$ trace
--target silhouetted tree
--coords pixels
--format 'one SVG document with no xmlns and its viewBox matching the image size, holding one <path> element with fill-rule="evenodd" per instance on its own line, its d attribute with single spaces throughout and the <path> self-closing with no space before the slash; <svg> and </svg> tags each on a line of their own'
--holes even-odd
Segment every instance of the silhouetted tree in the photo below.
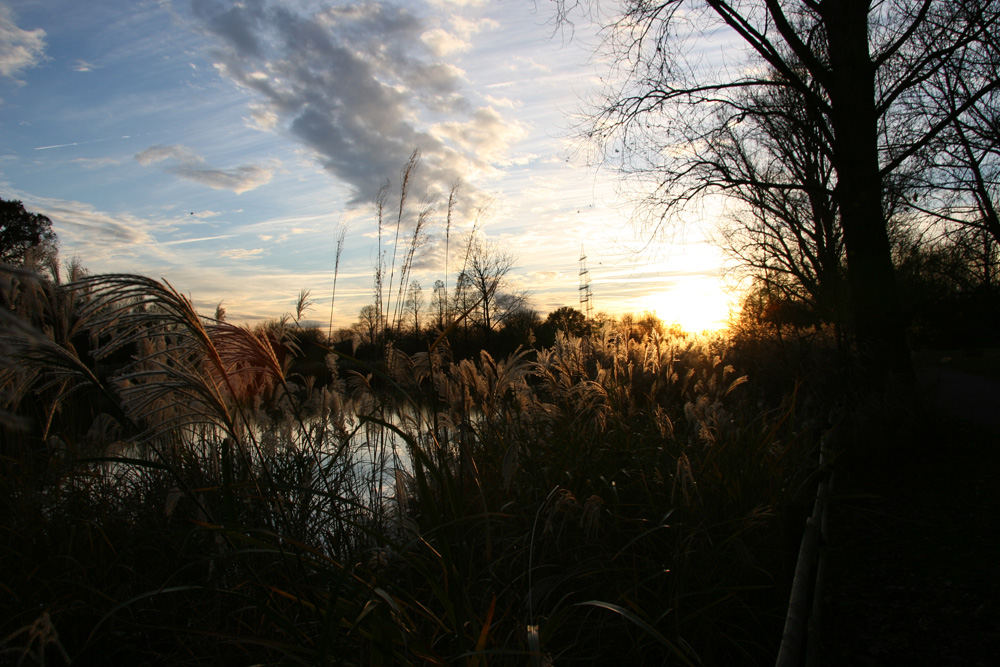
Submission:
<svg viewBox="0 0 1000 667">
<path fill-rule="evenodd" d="M 432 295 L 432 300 L 431 307 L 434 313 L 436 320 L 436 324 L 439 329 L 443 329 L 447 318 L 448 306 L 448 302 L 446 287 L 443 280 L 437 279 L 434 283 Z"/>
<path fill-rule="evenodd" d="M 546 324 L 550 324 L 560 331 L 576 336 L 581 336 L 587 333 L 588 329 L 588 325 L 586 317 L 582 312 L 575 308 L 567 306 L 563 306 L 550 313 L 546 319 Z"/>
<path fill-rule="evenodd" d="M 514 264 L 513 256 L 484 241 L 472 240 L 467 267 L 459 277 L 456 292 L 470 293 L 460 305 L 465 307 L 463 311 L 475 303 L 474 321 L 487 333 L 493 330 L 504 318 L 506 314 L 519 308 L 523 303 L 515 296 L 505 292 L 502 288 L 506 286 L 506 277 Z"/>
<path fill-rule="evenodd" d="M 958 67 L 978 52 L 1000 22 L 1000 3 L 996 0 L 923 0 L 919 2 L 854 0 L 663 0 L 655 3 L 627 0 L 612 37 L 623 84 L 609 93 L 606 104 L 596 113 L 592 134 L 622 157 L 622 167 L 656 177 L 660 185 L 652 199 L 663 207 L 661 222 L 704 191 L 725 193 L 725 187 L 691 188 L 698 148 L 713 128 L 761 113 L 745 104 L 748 91 L 790 90 L 799 95 L 830 148 L 834 195 L 842 223 L 855 331 L 863 364 L 876 379 L 891 371 L 907 376 L 912 374 L 894 280 L 888 224 L 882 201 L 888 185 L 958 118 L 997 88 L 997 71 L 971 81 L 968 93 L 953 109 L 935 109 L 921 104 L 924 83 L 946 68 Z M 734 36 L 744 47 L 737 62 L 712 63 L 688 41 L 711 32 L 717 37 Z"/>
<path fill-rule="evenodd" d="M 538 343 L 544 347 L 553 345 L 558 332 L 580 337 L 591 331 L 586 316 L 580 311 L 570 306 L 562 306 L 549 313 L 543 323 L 538 328 L 537 335 Z"/>
<path fill-rule="evenodd" d="M 412 318 L 414 335 L 419 336 L 420 332 L 419 316 L 424 304 L 424 298 L 420 281 L 412 280 L 408 288 L 404 308 L 405 312 Z"/>
<path fill-rule="evenodd" d="M 377 306 L 370 304 L 361 308 L 359 314 L 359 320 L 356 324 L 361 341 L 366 344 L 374 344 L 380 339 L 382 331 L 382 319 Z"/>
<path fill-rule="evenodd" d="M 997 110 L 1000 105 L 1000 89 L 994 88 L 970 104 L 970 100 L 985 81 L 994 80 L 1000 67 L 1000 45 L 996 36 L 992 37 L 961 63 L 943 69 L 925 83 L 925 92 L 920 101 L 938 116 L 952 118 L 952 122 L 942 132 L 927 155 L 928 169 L 922 184 L 923 199 L 913 198 L 909 203 L 915 209 L 938 217 L 947 223 L 991 235 L 995 243 L 1000 241 L 1000 117 Z"/>
<path fill-rule="evenodd" d="M 493 342 L 493 350 L 498 354 L 510 354 L 519 347 L 531 347 L 536 343 L 535 332 L 541 322 L 538 312 L 526 305 L 518 308 L 507 313 L 502 326 L 501 333 Z"/>
<path fill-rule="evenodd" d="M 802 96 L 792 88 L 774 87 L 747 91 L 743 103 L 750 112 L 730 123 L 725 117 L 712 129 L 707 141 L 694 149 L 700 156 L 696 165 L 704 186 L 724 189 L 728 195 L 744 204 L 732 217 L 732 223 L 723 230 L 726 249 L 755 280 L 762 281 L 785 300 L 801 303 L 825 321 L 842 321 L 847 298 L 842 230 L 836 198 L 834 173 L 830 159 L 832 149 L 818 121 L 803 102 Z"/>
<path fill-rule="evenodd" d="M 0 199 L 0 262 L 15 265 L 23 265 L 30 251 L 36 252 L 39 263 L 45 263 L 54 258 L 57 252 L 57 237 L 52 228 L 51 221 L 47 216 L 26 211 L 21 201 L 9 201 Z"/>
<path fill-rule="evenodd" d="M 912 232 L 897 241 L 897 262 L 902 305 L 911 327 L 911 335 L 922 344 L 950 346 L 983 344 L 996 345 L 1000 328 L 1000 286 L 997 282 L 1000 268 L 1000 248 L 990 233 L 980 228 L 959 226 L 948 230 L 945 235 L 935 234 L 925 239 Z"/>
<path fill-rule="evenodd" d="M 955 254 L 960 258 L 960 264 L 964 270 L 961 274 L 965 279 L 965 290 L 970 291 L 995 292 L 1000 286 L 1000 242 L 993 233 L 984 227 L 971 225 L 957 228 L 946 236 L 953 245 Z"/>
</svg>

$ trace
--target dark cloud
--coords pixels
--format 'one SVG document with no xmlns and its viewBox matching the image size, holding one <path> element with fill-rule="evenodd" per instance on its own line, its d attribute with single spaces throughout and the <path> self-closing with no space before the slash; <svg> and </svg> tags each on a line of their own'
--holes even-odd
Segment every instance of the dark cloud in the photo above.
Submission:
<svg viewBox="0 0 1000 667">
<path fill-rule="evenodd" d="M 225 4 L 215 0 L 194 0 L 195 13 L 219 40 L 218 70 L 260 97 L 254 114 L 276 116 L 279 126 L 314 151 L 324 168 L 353 189 L 352 204 L 373 200 L 386 181 L 398 182 L 398 173 L 413 150 L 419 150 L 423 160 L 411 183 L 411 193 L 420 198 L 446 194 L 452 183 L 470 172 L 488 168 L 493 151 L 504 148 L 516 125 L 503 123 L 492 109 L 474 109 L 462 95 L 462 72 L 437 59 L 423 37 L 428 27 L 406 8 L 377 2 L 355 2 L 306 14 L 260 2 Z M 422 118 L 446 114 L 454 120 L 436 126 Z M 470 187 L 466 205 L 475 207 L 478 194 Z"/>
<path fill-rule="evenodd" d="M 234 6 L 224 10 L 219 2 L 194 2 L 195 13 L 201 18 L 206 19 L 211 30 L 219 34 L 225 34 L 234 48 L 243 56 L 255 56 L 259 54 L 259 45 L 255 35 L 257 29 L 256 20 L 259 15 L 260 2 L 250 2 L 240 6 Z"/>
</svg>

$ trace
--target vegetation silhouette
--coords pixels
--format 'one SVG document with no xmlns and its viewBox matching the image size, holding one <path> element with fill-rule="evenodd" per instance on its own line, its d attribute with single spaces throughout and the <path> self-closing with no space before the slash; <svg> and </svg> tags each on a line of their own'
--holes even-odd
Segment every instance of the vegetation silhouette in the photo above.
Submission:
<svg viewBox="0 0 1000 667">
<path fill-rule="evenodd" d="M 651 176 L 657 186 L 649 198 L 660 223 L 680 214 L 684 206 L 708 192 L 747 198 L 760 223 L 775 215 L 770 206 L 787 192 L 813 195 L 807 225 L 820 223 L 815 197 L 830 196 L 842 234 L 850 296 L 849 321 L 861 367 L 876 386 L 891 374 L 904 381 L 912 380 L 912 368 L 893 264 L 891 194 L 906 192 L 920 183 L 955 205 L 935 209 L 956 224 L 988 229 L 990 205 L 996 201 L 994 130 L 990 120 L 998 85 L 996 28 L 1000 22 L 1000 5 L 993 0 L 877 4 L 834 0 L 786 3 L 671 0 L 657 3 L 625 2 L 606 32 L 616 77 L 594 114 L 589 133 L 625 171 Z M 796 158 L 775 169 L 758 169 L 774 164 L 775 121 L 785 137 L 815 136 L 820 169 L 795 174 Z M 720 27 L 747 50 L 714 68 L 689 43 Z M 560 21 L 595 3 L 559 1 L 556 14 Z M 977 177 L 982 165 L 989 167 L 986 178 Z M 754 129 L 737 129 L 747 119 Z M 787 121 L 798 123 L 790 135 Z M 772 103 L 792 100 L 792 107 Z"/>
<path fill-rule="evenodd" d="M 34 253 L 36 262 L 45 264 L 55 257 L 57 250 L 57 238 L 52 228 L 51 220 L 42 214 L 27 212 L 21 201 L 0 199 L 0 262 L 15 265 L 23 265 L 28 259 L 28 252 Z"/>
</svg>

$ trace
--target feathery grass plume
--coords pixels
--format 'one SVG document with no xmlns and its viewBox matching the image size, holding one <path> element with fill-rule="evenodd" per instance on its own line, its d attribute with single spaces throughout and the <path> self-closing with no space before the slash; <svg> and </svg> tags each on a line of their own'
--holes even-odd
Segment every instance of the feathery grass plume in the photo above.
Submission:
<svg viewBox="0 0 1000 667">
<path fill-rule="evenodd" d="M 443 279 L 444 291 L 442 299 L 446 309 L 444 321 L 445 326 L 451 322 L 450 302 L 448 296 L 449 261 L 450 259 L 450 240 L 454 208 L 457 201 L 457 196 L 461 183 L 457 180 L 450 189 L 446 208 L 444 280 Z"/>
<path fill-rule="evenodd" d="M 424 229 L 433 210 L 429 205 L 418 213 L 413 232 L 401 267 L 395 304 L 394 321 L 393 329 L 398 333 L 403 316 L 406 302 L 404 293 L 409 282 L 409 278 L 415 253 L 424 244 Z"/>
<path fill-rule="evenodd" d="M 387 181 L 379 190 L 375 198 L 375 206 L 377 230 L 377 252 L 373 280 L 374 284 L 375 328 L 380 339 L 384 329 L 383 325 L 385 309 L 384 294 L 385 262 L 385 252 L 383 239 L 385 207 L 389 189 L 389 185 Z"/>
<path fill-rule="evenodd" d="M 330 315 L 327 336 L 328 340 L 332 340 L 333 336 L 333 322 L 336 292 L 336 287 L 339 270 L 339 266 L 346 236 L 347 230 L 347 226 L 341 222 L 339 229 L 336 245 L 334 271 L 331 298 Z"/>
<path fill-rule="evenodd" d="M 409 193 L 409 182 L 419 162 L 419 149 L 415 149 L 402 170 L 400 180 L 399 201 L 398 205 L 389 275 L 389 282 L 386 297 L 388 301 L 392 299 L 396 260 L 398 248 L 399 236 L 403 221 L 406 203 Z M 395 328 L 395 319 L 394 317 L 386 324 L 390 328 Z M 386 303 L 384 310 L 388 316 L 390 303 Z M 391 312 L 395 313 L 394 308 Z"/>
<path fill-rule="evenodd" d="M 108 417 L 90 418 L 84 430 L 103 455 L 70 459 L 29 481 L 5 458 L 0 483 L 6 542 L 0 542 L 16 611 L 0 619 L 0 636 L 8 636 L 47 610 L 69 656 L 84 663 L 109 654 L 142 663 L 148 649 L 128 637 L 153 636 L 159 657 L 178 663 L 215 661 L 336 663 L 349 656 L 364 664 L 585 661 L 608 656 L 627 664 L 760 664 L 771 658 L 764 644 L 780 630 L 783 524 L 793 497 L 808 484 L 810 429 L 803 420 L 803 400 L 760 391 L 758 377 L 741 375 L 748 360 L 721 342 L 610 328 L 578 338 L 560 334 L 552 348 L 453 359 L 446 337 L 416 355 L 388 345 L 380 362 L 341 373 L 334 359 L 329 384 L 290 374 L 303 336 L 290 319 L 254 330 L 198 316 L 188 299 L 160 280 L 116 275 L 89 277 L 47 295 L 28 283 L 4 282 L 5 298 L 50 311 L 67 298 L 65 324 L 0 310 L 0 320 L 19 336 L 0 336 L 0 351 L 12 362 L 0 377 L 26 397 L 30 387 L 46 387 L 46 416 L 54 396 L 62 396 L 63 412 L 96 381 L 108 389 L 105 399 L 138 424 L 134 432 L 118 429 Z M 49 432 L 74 446 L 76 436 L 56 409 Z M 27 409 L 23 400 L 8 408 L 15 417 Z"/>
<path fill-rule="evenodd" d="M 301 319 L 310 308 L 314 305 L 312 300 L 310 298 L 310 290 L 303 288 L 300 292 L 297 298 L 294 317 L 294 321 L 297 326 L 301 327 Z"/>
<path fill-rule="evenodd" d="M 34 412 L 41 423 L 40 440 L 46 441 L 58 413 L 64 421 L 73 421 L 76 429 L 85 428 L 94 416 L 91 409 L 80 410 L 69 407 L 68 402 L 88 388 L 94 390 L 112 406 L 118 400 L 113 391 L 80 356 L 74 343 L 87 335 L 86 322 L 75 313 L 79 300 L 90 298 L 89 294 L 75 294 L 55 280 L 47 280 L 27 269 L 11 267 L 4 272 L 3 299 L 12 308 L 0 310 L 0 328 L 4 332 L 0 355 L 4 362 L 0 370 L 0 387 L 4 387 L 3 406 L 12 413 Z"/>
</svg>

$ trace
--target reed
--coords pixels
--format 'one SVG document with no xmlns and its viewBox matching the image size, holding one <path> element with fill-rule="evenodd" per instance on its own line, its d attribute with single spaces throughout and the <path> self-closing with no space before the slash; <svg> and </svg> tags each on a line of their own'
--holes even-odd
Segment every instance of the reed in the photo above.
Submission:
<svg viewBox="0 0 1000 667">
<path fill-rule="evenodd" d="M 728 360 L 732 350 L 724 341 L 665 337 L 654 330 L 639 339 L 611 326 L 582 339 L 560 335 L 553 347 L 495 358 L 486 350 L 473 359 L 454 359 L 445 336 L 417 355 L 387 346 L 383 363 L 369 367 L 333 354 L 328 360 L 331 382 L 323 384 L 290 373 L 298 328 L 286 321 L 258 331 L 197 315 L 189 300 L 165 282 L 129 275 L 86 276 L 65 285 L 14 272 L 2 286 L 16 309 L 3 313 L 3 494 L 3 561 L 16 564 L 2 579 L 9 598 L 0 615 L 1 652 L 25 663 L 70 659 L 79 664 L 107 660 L 171 663 L 282 662 L 309 664 L 553 664 L 605 658 L 628 664 L 759 664 L 773 659 L 785 600 L 782 525 L 809 478 L 814 430 L 803 417 L 797 394 L 763 394 Z M 409 271 L 410 255 L 402 257 L 399 272 Z"/>
</svg>

